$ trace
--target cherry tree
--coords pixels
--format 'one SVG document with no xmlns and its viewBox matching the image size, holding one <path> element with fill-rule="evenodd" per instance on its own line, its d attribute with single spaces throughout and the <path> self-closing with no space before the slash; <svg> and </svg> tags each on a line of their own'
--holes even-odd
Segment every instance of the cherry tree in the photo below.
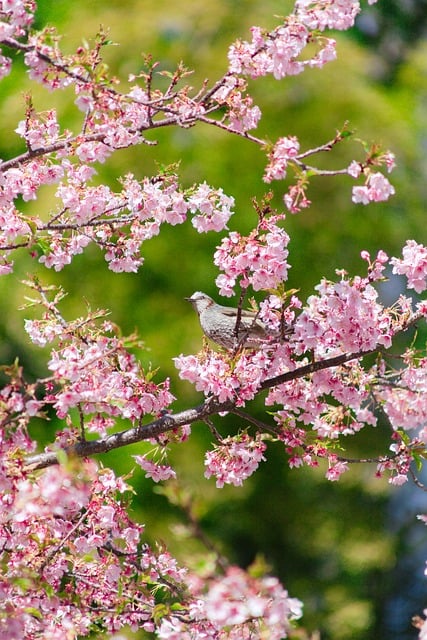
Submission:
<svg viewBox="0 0 427 640">
<path fill-rule="evenodd" d="M 354 461 L 336 443 L 384 420 L 390 432 L 389 451 L 367 460 L 394 486 L 412 480 L 423 488 L 415 473 L 425 457 L 427 434 L 427 357 L 413 345 L 411 329 L 427 316 L 427 302 L 414 302 L 410 289 L 420 294 L 427 288 L 427 247 L 408 239 L 400 256 L 389 257 L 383 250 L 372 256 L 360 247 L 366 270 L 356 277 L 337 269 L 335 282 L 323 279 L 306 301 L 287 286 L 289 261 L 286 217 L 310 207 L 309 182 L 327 176 L 349 176 L 355 180 L 349 199 L 362 205 L 387 200 L 395 191 L 387 176 L 394 169 L 394 153 L 367 144 L 349 165 L 332 171 L 319 168 L 316 159 L 345 143 L 351 133 L 347 124 L 321 146 L 302 150 L 299 139 L 287 133 L 272 143 L 257 134 L 262 113 L 248 91 L 248 81 L 271 74 L 278 81 L 327 64 L 336 58 L 336 42 L 328 32 L 352 28 L 360 3 L 347 0 L 297 0 L 292 13 L 271 30 L 253 26 L 249 40 L 236 40 L 228 50 L 228 69 L 222 77 L 194 88 L 187 84 L 188 70 L 180 63 L 173 72 L 160 71 L 149 57 L 143 71 L 129 78 L 124 89 L 102 61 L 107 35 L 100 32 L 93 46 L 84 45 L 66 56 L 52 27 L 36 32 L 32 27 L 36 5 L 32 0 L 0 0 L 1 78 L 10 74 L 16 56 L 22 56 L 31 80 L 54 92 L 72 88 L 81 123 L 75 131 L 64 129 L 54 109 L 38 113 L 30 96 L 15 132 L 26 143 L 23 153 L 0 161 L 1 191 L 0 274 L 12 273 L 16 252 L 27 250 L 34 260 L 25 304 L 39 311 L 24 322 L 29 341 L 48 350 L 45 376 L 32 381 L 18 361 L 4 364 L 1 393 L 1 523 L 0 631 L 3 638 L 59 639 L 112 634 L 125 626 L 171 640 L 181 638 L 291 638 L 303 604 L 271 575 L 233 566 L 217 553 L 214 566 L 199 572 L 180 564 L 161 543 L 151 548 L 144 539 L 144 527 L 129 517 L 130 484 L 92 456 L 142 441 L 153 442 L 153 454 L 134 455 L 135 461 L 154 482 L 175 480 L 176 473 L 167 460 L 171 443 L 184 447 L 194 423 L 204 423 L 215 443 L 205 456 L 206 477 L 215 477 L 217 487 L 242 484 L 267 457 L 268 442 L 282 443 L 284 460 L 291 467 L 324 465 L 326 478 L 336 482 Z M 136 272 L 143 267 L 142 246 L 165 226 L 182 224 L 189 220 L 198 233 L 224 232 L 212 259 L 218 270 L 218 296 L 238 298 L 235 347 L 226 351 L 206 341 L 197 354 L 171 354 L 180 377 L 204 395 L 200 404 L 176 412 L 170 380 L 143 368 L 135 354 L 139 336 L 124 337 L 105 310 L 89 310 L 85 317 L 66 318 L 60 305 L 66 292 L 45 283 L 44 269 L 62 270 L 91 244 L 100 248 L 111 272 Z M 96 167 L 124 148 L 152 144 L 145 134 L 167 126 L 187 129 L 201 122 L 259 147 L 266 156 L 263 180 L 271 186 L 292 175 L 281 210 L 274 209 L 270 192 L 254 205 L 258 222 L 247 236 L 232 228 L 233 198 L 205 182 L 184 188 L 174 167 L 139 180 L 131 173 L 121 176 L 118 192 L 96 181 Z M 273 337 L 255 349 L 245 349 L 237 337 L 239 316 L 248 303 Z M 34 419 L 47 420 L 52 411 L 63 426 L 43 451 L 28 431 Z M 405 276 L 407 289 L 389 306 L 383 305 L 376 286 L 384 280 L 386 270 Z M 237 435 L 221 436 L 216 426 L 224 414 L 236 414 L 248 426 Z M 51 210 L 30 206 L 47 184 L 55 190 Z M 264 421 L 252 415 L 249 402 L 262 394 L 266 408 Z M 427 622 L 417 619 L 421 639 L 427 636 Z"/>
</svg>

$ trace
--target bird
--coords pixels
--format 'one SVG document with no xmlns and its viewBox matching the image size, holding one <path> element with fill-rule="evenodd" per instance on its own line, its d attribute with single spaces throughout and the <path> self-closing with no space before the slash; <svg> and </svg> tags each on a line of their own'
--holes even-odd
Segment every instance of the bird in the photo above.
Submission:
<svg viewBox="0 0 427 640">
<path fill-rule="evenodd" d="M 201 327 L 205 335 L 211 340 L 220 346 L 228 350 L 240 347 L 256 349 L 267 343 L 271 338 L 280 339 L 280 333 L 268 328 L 259 318 L 257 312 L 241 309 L 239 326 L 237 326 L 239 312 L 238 308 L 220 305 L 215 302 L 211 297 L 197 290 L 192 296 L 184 299 L 191 303 L 198 315 Z M 284 333 L 288 333 L 292 330 L 287 326 Z"/>
</svg>

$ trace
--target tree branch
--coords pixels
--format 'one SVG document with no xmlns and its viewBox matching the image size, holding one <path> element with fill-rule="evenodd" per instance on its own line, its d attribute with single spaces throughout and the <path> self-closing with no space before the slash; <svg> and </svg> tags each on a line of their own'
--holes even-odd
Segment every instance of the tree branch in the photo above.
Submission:
<svg viewBox="0 0 427 640">
<path fill-rule="evenodd" d="M 148 439 L 155 438 L 168 431 L 199 421 L 205 421 L 206 417 L 225 412 L 234 412 L 238 414 L 240 410 L 236 409 L 234 401 L 220 402 L 210 395 L 202 404 L 174 414 L 166 413 L 152 422 L 109 435 L 101 439 L 90 441 L 80 441 L 75 444 L 63 449 L 67 456 L 89 457 L 95 454 L 103 453 Z M 317 361 L 265 380 L 260 384 L 259 392 L 314 373 L 324 369 L 336 367 L 371 354 L 379 352 L 380 348 L 370 350 L 347 353 Z M 34 470 L 43 468 L 59 463 L 57 452 L 52 451 L 38 454 L 26 458 L 26 466 Z M 407 319 L 398 332 L 405 331 L 422 317 L 422 312 L 417 312 Z"/>
<path fill-rule="evenodd" d="M 67 456 L 88 457 L 99 453 L 103 453 L 148 439 L 155 438 L 166 432 L 188 424 L 203 420 L 207 417 L 216 414 L 234 410 L 234 401 L 220 402 L 216 401 L 214 397 L 208 397 L 205 402 L 193 408 L 187 409 L 175 414 L 168 413 L 149 423 L 110 435 L 101 439 L 89 441 L 81 441 L 63 449 Z M 313 363 L 264 381 L 261 385 L 260 391 L 310 374 L 319 370 L 340 365 L 350 360 L 355 359 L 373 352 L 369 351 L 342 355 Z M 26 458 L 26 466 L 34 470 L 50 466 L 59 462 L 57 453 L 53 451 L 39 454 Z"/>
<path fill-rule="evenodd" d="M 194 407 L 175 414 L 168 413 L 147 424 L 109 435 L 101 439 L 90 441 L 81 441 L 63 449 L 67 456 L 89 457 L 95 454 L 102 453 L 151 438 L 155 438 L 170 430 L 202 420 L 208 416 L 230 410 L 233 406 L 233 402 L 220 403 L 209 397 L 203 404 Z M 58 456 L 55 450 L 31 456 L 26 459 L 26 466 L 34 470 L 43 468 L 59 463 Z"/>
</svg>

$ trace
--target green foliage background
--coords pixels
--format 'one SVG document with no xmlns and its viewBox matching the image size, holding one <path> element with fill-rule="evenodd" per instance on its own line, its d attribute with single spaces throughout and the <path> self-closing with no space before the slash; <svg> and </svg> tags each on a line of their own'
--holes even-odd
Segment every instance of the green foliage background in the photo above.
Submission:
<svg viewBox="0 0 427 640">
<path fill-rule="evenodd" d="M 289 471 L 283 449 L 278 445 L 269 446 L 267 463 L 241 488 L 215 489 L 214 482 L 203 479 L 203 452 L 212 439 L 203 425 L 194 426 L 192 439 L 171 452 L 184 491 L 189 493 L 202 526 L 220 550 L 241 566 L 264 562 L 305 605 L 304 623 L 309 630 L 320 629 L 323 640 L 377 640 L 408 637 L 387 626 L 384 606 L 394 588 L 393 569 L 403 543 L 387 526 L 388 484 L 373 477 L 373 469 L 357 465 L 336 485 L 324 480 L 324 469 Z M 323 275 L 333 279 L 337 267 L 356 273 L 365 268 L 359 253 L 364 248 L 374 253 L 381 248 L 396 256 L 408 237 L 425 243 L 426 163 L 425 159 L 427 44 L 421 40 L 413 44 L 387 83 L 377 80 L 381 62 L 374 50 L 360 44 L 355 37 L 337 34 L 339 61 L 280 82 L 263 79 L 253 83 L 253 94 L 263 113 L 260 134 L 273 140 L 282 135 L 297 135 L 303 148 L 314 147 L 332 138 L 347 119 L 358 135 L 318 162 L 322 167 L 344 167 L 358 151 L 357 137 L 378 142 L 396 152 L 398 168 L 391 178 L 398 194 L 388 203 L 364 207 L 351 205 L 351 178 L 313 180 L 309 194 L 314 206 L 298 216 L 289 215 L 286 227 L 291 236 L 289 288 L 298 288 L 304 298 Z M 188 384 L 178 381 L 172 360 L 175 355 L 199 351 L 202 336 L 195 315 L 183 298 L 198 289 L 216 296 L 212 255 L 221 238 L 216 234 L 198 235 L 190 224 L 165 230 L 144 247 L 145 263 L 139 274 L 112 274 L 98 252 L 92 248 L 60 273 L 40 271 L 41 279 L 62 285 L 70 293 L 64 304 L 64 315 L 74 317 L 84 312 L 86 304 L 111 309 L 111 317 L 127 334 L 137 328 L 148 349 L 138 354 L 145 363 L 160 369 L 159 377 L 171 376 L 177 410 L 201 401 Z M 179 0 L 55 1 L 41 0 L 37 17 L 37 25 L 54 24 L 64 36 L 62 47 L 71 53 L 83 39 L 91 40 L 101 25 L 110 28 L 110 38 L 119 44 L 104 50 L 111 71 L 123 80 L 142 69 L 142 52 L 149 53 L 170 71 L 180 59 L 195 72 L 190 81 L 197 88 L 206 77 L 213 81 L 225 71 L 227 47 L 236 37 L 248 38 L 250 25 L 274 26 L 274 14 L 285 15 L 292 5 L 271 0 L 206 0 L 202 3 Z M 199 125 L 190 129 L 163 130 L 149 135 L 159 143 L 120 152 L 98 169 L 99 179 L 118 187 L 117 177 L 130 171 L 140 177 L 156 173 L 156 162 L 165 165 L 180 161 L 179 173 L 185 185 L 204 180 L 236 198 L 236 215 L 230 220 L 230 228 L 248 231 L 256 219 L 250 202 L 265 192 L 262 176 L 266 160 L 261 150 L 247 141 Z M 209 563 L 209 552 L 184 536 L 185 515 L 136 471 L 131 481 L 136 491 L 133 516 L 146 524 L 149 539 L 162 539 L 184 561 Z M 45 374 L 45 354 L 25 343 L 22 312 L 17 312 L 26 291 L 19 281 L 38 267 L 34 260 L 24 253 L 18 257 L 15 274 L 0 279 L 0 361 L 9 363 L 18 354 L 31 376 Z M 19 59 L 11 76 L 3 83 L 0 104 L 0 156 L 7 159 L 22 150 L 19 138 L 12 132 L 25 111 L 23 95 L 31 87 Z M 32 87 L 35 109 L 58 108 L 63 126 L 71 127 L 81 120 L 71 91 L 51 95 L 40 87 Z M 359 434 L 350 447 L 355 456 L 384 453 L 382 428 Z M 140 445 L 103 456 L 101 461 L 124 474 L 134 469 L 132 454 L 145 449 Z M 43 442 L 52 441 L 57 423 L 34 424 L 33 431 Z M 46 189 L 37 202 L 25 205 L 39 214 L 51 204 L 52 190 Z M 232 417 L 216 424 L 224 435 L 246 426 Z M 279 206 L 287 185 L 275 183 L 276 201 Z M 256 402 L 250 410 L 262 412 L 262 402 Z"/>
</svg>

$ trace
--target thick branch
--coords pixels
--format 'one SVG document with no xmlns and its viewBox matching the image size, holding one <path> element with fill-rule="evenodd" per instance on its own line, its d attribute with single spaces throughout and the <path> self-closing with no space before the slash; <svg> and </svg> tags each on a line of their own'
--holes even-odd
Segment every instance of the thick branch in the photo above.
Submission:
<svg viewBox="0 0 427 640">
<path fill-rule="evenodd" d="M 309 364 L 287 372 L 263 381 L 260 386 L 260 389 L 263 390 L 303 377 L 324 369 L 339 366 L 355 359 L 359 359 L 364 356 L 369 355 L 378 351 L 378 348 L 366 351 L 361 351 L 348 354 L 346 353 L 323 360 L 315 361 Z"/>
<path fill-rule="evenodd" d="M 147 424 L 113 434 L 99 440 L 87 441 L 81 441 L 64 449 L 67 456 L 89 457 L 95 454 L 102 453 L 151 438 L 155 438 L 166 432 L 185 425 L 199 421 L 210 415 L 225 411 L 229 411 L 233 406 L 232 402 L 220 403 L 209 397 L 203 404 L 175 414 L 166 414 Z M 26 459 L 26 465 L 34 470 L 44 468 L 58 463 L 57 453 L 52 451 L 31 456 Z"/>
</svg>

